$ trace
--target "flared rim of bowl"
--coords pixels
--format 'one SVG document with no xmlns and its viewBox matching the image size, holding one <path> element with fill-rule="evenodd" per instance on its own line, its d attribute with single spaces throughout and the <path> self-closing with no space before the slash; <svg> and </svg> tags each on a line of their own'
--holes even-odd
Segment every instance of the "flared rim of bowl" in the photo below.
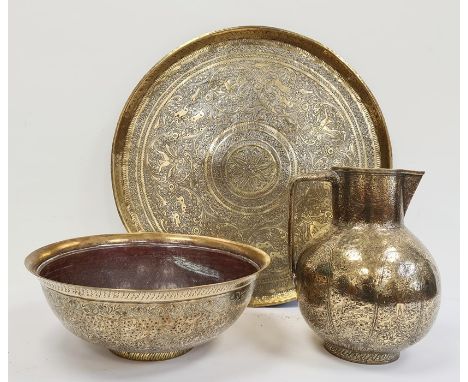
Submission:
<svg viewBox="0 0 468 382">
<path fill-rule="evenodd" d="M 40 248 L 34 251 L 25 258 L 25 267 L 40 280 L 42 286 L 60 293 L 85 299 L 91 299 L 101 301 L 126 302 L 169 302 L 195 299 L 217 295 L 237 290 L 251 284 L 256 278 L 270 263 L 270 257 L 264 251 L 249 245 L 220 238 L 192 235 L 150 232 L 152 233 L 143 233 L 107 234 L 79 237 L 57 242 Z M 257 270 L 245 276 L 231 280 L 187 287 L 164 289 L 133 289 L 96 287 L 72 284 L 56 281 L 43 277 L 39 273 L 44 264 L 57 258 L 78 250 L 101 247 L 134 244 L 150 244 L 155 243 L 169 245 L 173 244 L 189 246 L 195 246 L 228 252 L 234 255 L 243 257 L 255 263 Z"/>
</svg>

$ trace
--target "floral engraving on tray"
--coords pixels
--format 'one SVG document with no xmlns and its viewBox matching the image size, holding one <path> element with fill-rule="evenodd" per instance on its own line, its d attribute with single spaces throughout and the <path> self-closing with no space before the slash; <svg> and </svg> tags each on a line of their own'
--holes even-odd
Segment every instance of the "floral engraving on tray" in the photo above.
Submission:
<svg viewBox="0 0 468 382">
<path fill-rule="evenodd" d="M 355 92 L 337 72 L 322 61 L 304 50 L 278 41 L 256 40 L 233 40 L 210 45 L 188 55 L 164 72 L 148 90 L 130 124 L 126 140 L 122 186 L 128 224 L 132 230 L 177 232 L 221 237 L 258 246 L 269 244 L 273 263 L 260 276 L 254 295 L 253 303 L 277 295 L 295 296 L 287 254 L 288 189 L 292 177 L 315 170 L 329 168 L 334 165 L 372 167 L 380 166 L 380 150 L 372 121 L 365 106 Z M 322 211 L 318 223 L 311 221 L 312 226 L 326 223 L 329 215 Z M 320 191 L 314 198 L 320 199 Z"/>
</svg>

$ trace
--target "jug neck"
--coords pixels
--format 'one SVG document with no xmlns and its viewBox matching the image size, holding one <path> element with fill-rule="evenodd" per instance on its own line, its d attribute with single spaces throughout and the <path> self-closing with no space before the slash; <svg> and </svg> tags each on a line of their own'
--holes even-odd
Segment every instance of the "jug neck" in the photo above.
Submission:
<svg viewBox="0 0 468 382">
<path fill-rule="evenodd" d="M 382 224 L 400 226 L 403 222 L 406 209 L 423 173 L 384 169 L 368 169 L 334 168 L 333 170 L 338 174 L 339 180 L 334 191 L 333 212 L 335 224 L 357 224 L 361 223 L 372 224 Z"/>
</svg>

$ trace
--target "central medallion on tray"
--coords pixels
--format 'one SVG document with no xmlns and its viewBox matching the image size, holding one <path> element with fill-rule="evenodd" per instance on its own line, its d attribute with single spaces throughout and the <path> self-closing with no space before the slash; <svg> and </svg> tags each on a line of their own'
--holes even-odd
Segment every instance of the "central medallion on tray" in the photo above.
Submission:
<svg viewBox="0 0 468 382">
<path fill-rule="evenodd" d="M 225 174 L 226 180 L 231 190 L 241 196 L 250 197 L 255 197 L 269 191 L 274 183 L 278 180 L 278 164 L 273 154 L 259 142 L 251 144 L 246 144 L 236 148 L 232 152 L 228 154 L 225 166 Z"/>
<path fill-rule="evenodd" d="M 263 123 L 253 122 L 242 122 L 234 125 L 227 129 L 214 139 L 207 154 L 205 166 L 208 187 L 213 196 L 224 206 L 233 211 L 247 214 L 266 211 L 276 207 L 280 197 L 285 191 L 291 176 L 296 170 L 296 163 L 293 149 L 285 137 L 275 129 Z"/>
</svg>

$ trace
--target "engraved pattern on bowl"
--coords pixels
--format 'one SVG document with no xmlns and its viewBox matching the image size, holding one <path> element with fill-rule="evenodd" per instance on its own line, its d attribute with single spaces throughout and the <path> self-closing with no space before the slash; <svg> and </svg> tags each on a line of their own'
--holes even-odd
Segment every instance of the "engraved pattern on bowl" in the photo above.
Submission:
<svg viewBox="0 0 468 382">
<path fill-rule="evenodd" d="M 66 328 L 79 337 L 89 342 L 102 345 L 121 357 L 137 360 L 164 360 L 184 354 L 191 349 L 214 338 L 232 325 L 242 313 L 250 301 L 258 274 L 269 265 L 269 256 L 257 248 L 225 240 L 207 237 L 160 233 L 137 233 L 133 234 L 101 235 L 72 239 L 46 246 L 35 251 L 26 258 L 25 265 L 39 280 L 50 307 Z M 105 285 L 122 285 L 130 278 L 145 275 L 140 284 L 136 280 L 134 285 L 164 285 L 157 289 L 130 289 L 113 286 L 97 287 L 101 282 Z M 128 265 L 123 268 L 118 260 L 119 252 Z M 144 262 L 140 256 L 160 256 Z M 102 264 L 119 264 L 113 269 L 105 268 Z M 145 249 L 145 254 L 135 252 L 137 247 Z M 187 257 L 181 257 L 186 249 L 192 251 L 193 256 L 185 252 Z M 215 252 L 224 252 L 225 261 L 220 261 L 220 254 Z M 78 259 L 84 254 L 88 253 L 88 258 L 72 261 Z M 166 247 L 170 249 L 163 253 L 157 252 Z M 157 268 L 160 272 L 156 277 L 152 276 Z M 131 263 L 126 253 L 134 257 Z M 73 280 L 82 280 L 82 286 Z M 108 259 L 108 263 L 102 262 L 103 257 Z M 84 268 L 93 274 L 83 273 Z M 71 280 L 64 283 L 61 278 Z M 168 267 L 170 259 L 173 268 Z"/>
</svg>

